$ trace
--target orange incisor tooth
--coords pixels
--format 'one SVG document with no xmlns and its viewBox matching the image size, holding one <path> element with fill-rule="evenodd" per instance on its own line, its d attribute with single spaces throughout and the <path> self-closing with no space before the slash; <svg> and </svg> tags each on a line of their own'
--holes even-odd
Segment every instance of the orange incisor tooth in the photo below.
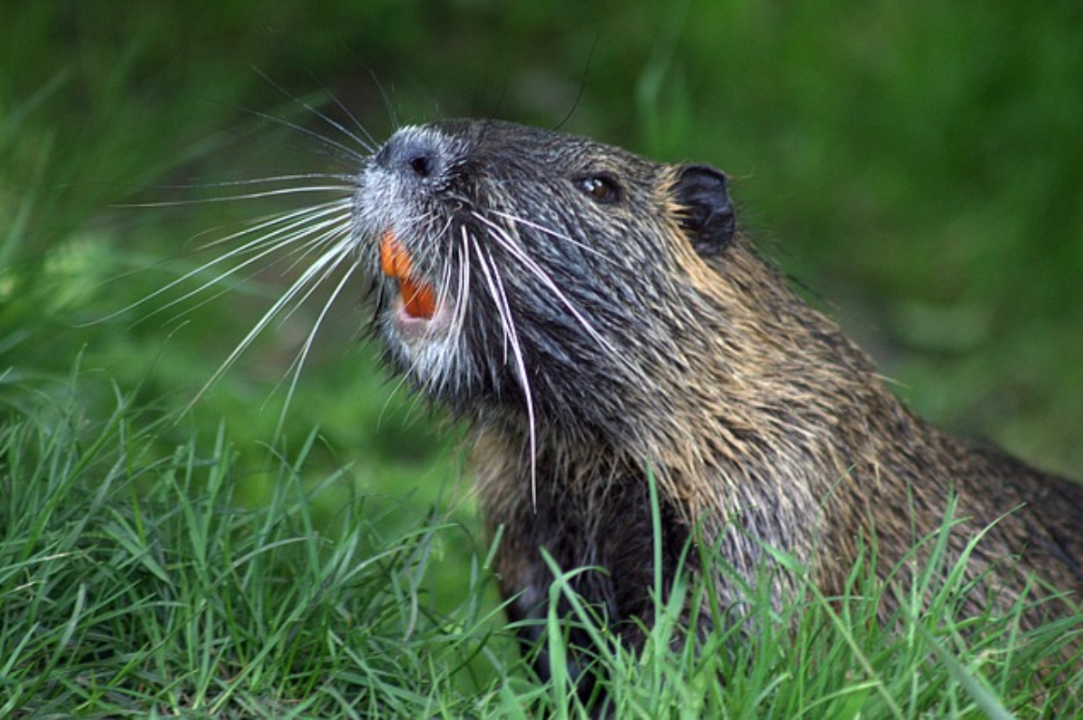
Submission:
<svg viewBox="0 0 1083 720">
<path fill-rule="evenodd" d="M 398 280 L 400 292 L 406 313 L 413 317 L 431 319 L 435 312 L 436 304 L 435 295 L 430 286 L 412 278 L 412 263 L 408 254 L 389 229 L 381 235 L 380 251 L 381 268 L 387 276 Z"/>
<path fill-rule="evenodd" d="M 422 283 L 416 283 L 408 278 L 404 278 L 399 281 L 401 295 L 404 301 L 406 311 L 410 316 L 430 319 L 434 316 L 436 305 L 435 297 L 432 289 Z"/>
<path fill-rule="evenodd" d="M 386 230 L 382 235 L 380 245 L 381 266 L 384 273 L 390 277 L 401 278 L 410 273 L 411 268 L 409 256 L 390 230 Z"/>
</svg>

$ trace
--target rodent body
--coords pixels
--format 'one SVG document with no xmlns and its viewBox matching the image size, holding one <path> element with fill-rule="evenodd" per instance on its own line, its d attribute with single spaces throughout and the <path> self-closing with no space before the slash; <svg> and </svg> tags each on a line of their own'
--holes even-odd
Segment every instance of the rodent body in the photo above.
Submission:
<svg viewBox="0 0 1083 720">
<path fill-rule="evenodd" d="M 972 576 L 992 568 L 1008 599 L 1023 591 L 1031 574 L 1061 592 L 1083 592 L 1083 489 L 1002 455 L 946 435 L 910 413 L 882 384 L 871 361 L 832 323 L 800 299 L 736 227 L 724 174 L 702 165 L 664 165 L 582 138 L 494 121 L 450 121 L 399 130 L 361 171 L 354 201 L 354 234 L 381 286 L 377 324 L 390 360 L 420 391 L 472 423 L 479 494 L 489 528 L 504 527 L 495 565 L 515 618 L 544 616 L 552 575 L 538 548 L 544 548 L 562 568 L 599 567 L 607 571 L 579 573 L 572 586 L 604 611 L 618 634 L 633 644 L 640 638 L 633 617 L 650 623 L 654 573 L 648 471 L 657 479 L 663 524 L 663 576 L 669 581 L 695 527 L 749 583 L 768 576 L 780 603 L 792 590 L 786 573 L 757 575 L 765 561 L 764 542 L 805 562 L 826 595 L 841 592 L 862 540 L 875 542 L 882 572 L 893 568 L 918 539 L 939 529 L 952 492 L 959 497 L 951 549 L 957 554 L 990 524 L 968 563 Z M 722 602 L 740 603 L 745 592 L 719 574 L 713 576 Z"/>
</svg>

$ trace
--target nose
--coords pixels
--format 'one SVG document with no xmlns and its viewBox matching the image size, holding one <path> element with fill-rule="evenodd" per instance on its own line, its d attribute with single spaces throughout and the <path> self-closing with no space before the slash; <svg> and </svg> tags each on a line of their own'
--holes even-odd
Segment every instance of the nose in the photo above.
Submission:
<svg viewBox="0 0 1083 720">
<path fill-rule="evenodd" d="M 385 144 L 376 155 L 374 159 L 377 164 L 384 169 L 410 177 L 424 179 L 439 175 L 443 165 L 442 155 L 435 139 L 424 133 L 411 128 L 406 128 L 395 133 Z"/>
</svg>

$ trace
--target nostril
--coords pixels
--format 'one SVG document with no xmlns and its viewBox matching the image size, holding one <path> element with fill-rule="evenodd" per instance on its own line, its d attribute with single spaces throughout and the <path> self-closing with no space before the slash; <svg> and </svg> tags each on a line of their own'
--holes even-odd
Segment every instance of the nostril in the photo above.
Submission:
<svg viewBox="0 0 1083 720">
<path fill-rule="evenodd" d="M 407 128 L 395 133 L 375 155 L 374 160 L 377 165 L 403 177 L 419 180 L 429 180 L 439 177 L 444 171 L 444 157 L 436 140 L 425 133 L 412 128 Z"/>
<path fill-rule="evenodd" d="M 434 171 L 434 161 L 431 155 L 426 153 L 418 153 L 409 158 L 407 164 L 417 177 L 425 178 L 430 177 Z"/>
</svg>

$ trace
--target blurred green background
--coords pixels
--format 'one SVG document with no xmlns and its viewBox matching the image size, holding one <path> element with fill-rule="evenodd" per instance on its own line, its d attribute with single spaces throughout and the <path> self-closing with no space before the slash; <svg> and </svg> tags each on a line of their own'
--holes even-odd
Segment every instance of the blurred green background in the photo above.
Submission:
<svg viewBox="0 0 1083 720">
<path fill-rule="evenodd" d="M 200 185 L 344 167 L 288 123 L 345 141 L 346 137 L 299 104 L 313 102 L 333 118 L 383 138 L 398 124 L 461 115 L 492 116 L 589 135 L 662 160 L 709 162 L 731 173 L 744 226 L 810 297 L 871 351 L 908 403 L 943 426 L 997 443 L 1036 464 L 1079 477 L 1083 454 L 1083 4 L 1070 0 L 1041 3 L 694 0 L 515 3 L 486 0 L 171 3 L 61 2 L 6 3 L 0 13 L 0 352 L 0 404 L 25 413 L 73 392 L 89 418 L 108 414 L 115 391 L 134 395 L 151 415 L 179 414 L 290 279 L 279 267 L 224 292 L 184 299 L 199 281 L 126 309 L 223 251 L 199 248 L 265 213 L 297 205 L 297 200 L 144 206 L 236 194 L 237 189 Z M 448 514 L 472 523 L 472 502 L 455 443 L 460 432 L 386 378 L 361 330 L 367 318 L 362 287 L 350 287 L 321 336 L 288 412 L 283 443 L 298 443 L 317 425 L 324 438 L 316 464 L 349 465 L 354 484 L 395 511 L 424 514 L 438 498 Z M 163 452 L 193 433 L 210 436 L 222 422 L 249 472 L 244 491 L 254 502 L 263 494 L 261 466 L 278 420 L 290 365 L 322 304 L 318 298 L 265 336 L 161 438 Z"/>
</svg>

